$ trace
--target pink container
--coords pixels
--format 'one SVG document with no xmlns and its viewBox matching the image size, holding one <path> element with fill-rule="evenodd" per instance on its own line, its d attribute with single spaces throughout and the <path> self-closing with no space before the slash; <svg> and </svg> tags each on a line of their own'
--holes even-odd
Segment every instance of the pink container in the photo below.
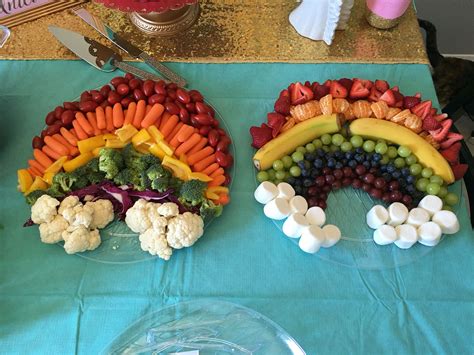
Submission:
<svg viewBox="0 0 474 355">
<path fill-rule="evenodd" d="M 367 19 L 369 23 L 373 26 L 378 28 L 385 29 L 393 27 L 397 25 L 400 19 L 411 4 L 411 0 L 366 0 L 367 8 Z"/>
</svg>

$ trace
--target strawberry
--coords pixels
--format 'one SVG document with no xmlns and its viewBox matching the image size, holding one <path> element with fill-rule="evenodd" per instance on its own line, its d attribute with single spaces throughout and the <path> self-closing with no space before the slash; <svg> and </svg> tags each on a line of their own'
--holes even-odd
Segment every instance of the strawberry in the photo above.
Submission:
<svg viewBox="0 0 474 355">
<path fill-rule="evenodd" d="M 382 94 L 383 93 L 378 90 L 377 90 L 376 86 L 373 86 L 370 90 L 370 94 L 368 98 L 370 102 L 375 102 L 379 101 L 379 99 Z"/>
<path fill-rule="evenodd" d="M 421 100 L 421 96 L 422 98 L 421 93 L 415 93 L 417 94 L 413 95 Z"/>
<path fill-rule="evenodd" d="M 459 154 L 461 147 L 461 143 L 457 142 L 456 142 L 448 148 L 441 151 L 440 152 L 443 157 L 450 163 L 455 165 L 457 161 L 458 163 Z"/>
<path fill-rule="evenodd" d="M 299 82 L 295 83 L 292 83 L 289 88 L 291 103 L 292 104 L 294 105 L 303 104 L 307 102 L 312 99 L 314 95 L 311 89 L 311 88 L 305 86 Z"/>
<path fill-rule="evenodd" d="M 343 78 L 338 80 L 338 82 L 346 88 L 349 93 L 353 84 L 353 81 L 350 79 L 346 78 Z"/>
<path fill-rule="evenodd" d="M 321 85 L 328 87 L 328 89 L 331 85 L 331 80 L 327 80 Z"/>
<path fill-rule="evenodd" d="M 305 81 L 304 85 L 309 88 L 311 88 L 311 83 L 309 81 Z"/>
<path fill-rule="evenodd" d="M 395 86 L 390 89 L 395 92 L 399 92 L 399 87 L 397 86 Z"/>
<path fill-rule="evenodd" d="M 411 109 L 417 105 L 421 102 L 421 99 L 419 97 L 413 96 L 405 96 L 404 99 L 403 103 L 403 107 L 406 109 Z"/>
<path fill-rule="evenodd" d="M 375 88 L 380 92 L 383 93 L 389 89 L 389 85 L 387 81 L 383 80 L 376 80 L 374 86 L 375 84 Z"/>
<path fill-rule="evenodd" d="M 449 117 L 448 116 L 448 115 L 444 113 L 441 114 L 433 116 L 433 118 L 437 120 L 439 122 L 443 121 L 444 120 Z"/>
<path fill-rule="evenodd" d="M 463 135 L 458 133 L 453 132 L 449 132 L 447 135 L 446 139 L 440 144 L 441 149 L 446 149 L 456 142 L 461 140 L 464 139 Z"/>
<path fill-rule="evenodd" d="M 389 106 L 394 107 L 396 103 L 396 98 L 395 100 L 394 92 L 390 89 L 386 91 L 380 96 L 379 100 L 384 101 L 389 105 Z"/>
<path fill-rule="evenodd" d="M 433 107 L 432 107 L 430 111 L 429 115 L 434 116 L 436 116 L 437 112 L 437 109 Z"/>
<path fill-rule="evenodd" d="M 348 93 L 348 90 L 341 84 L 337 81 L 332 81 L 330 88 L 330 93 L 333 97 L 334 98 L 346 98 Z"/>
<path fill-rule="evenodd" d="M 372 81 L 363 79 L 353 79 L 353 81 L 357 80 L 361 82 L 363 85 L 365 87 L 370 90 L 373 87 L 374 83 Z"/>
<path fill-rule="evenodd" d="M 424 119 L 430 112 L 432 107 L 432 103 L 431 100 L 428 100 L 421 102 L 417 105 L 411 109 L 411 112 L 416 115 L 422 119 Z"/>
<path fill-rule="evenodd" d="M 316 83 L 316 86 L 313 82 L 313 87 L 314 99 L 319 100 L 323 97 L 329 94 L 330 88 L 326 86 L 322 85 Z"/>
<path fill-rule="evenodd" d="M 289 99 L 289 93 L 288 89 L 285 89 L 281 91 L 279 95 L 279 98 L 284 97 L 288 97 Z"/>
<path fill-rule="evenodd" d="M 441 122 L 441 127 L 438 129 L 433 131 L 429 131 L 429 132 L 436 142 L 441 142 L 446 138 L 450 128 L 452 124 L 452 119 L 448 119 Z"/>
<path fill-rule="evenodd" d="M 278 134 L 283 126 L 285 124 L 286 120 L 285 116 L 275 112 L 271 112 L 273 113 L 268 113 L 267 116 L 268 126 L 272 128 L 272 137 L 275 138 Z"/>
<path fill-rule="evenodd" d="M 263 123 L 260 127 L 254 126 L 253 125 L 250 129 L 250 133 L 252 137 L 252 146 L 257 149 L 261 148 L 263 146 L 273 138 L 272 132 L 272 128 L 270 128 L 267 124 Z"/>
<path fill-rule="evenodd" d="M 290 102 L 290 98 L 287 96 L 282 96 L 275 102 L 274 106 L 274 110 L 279 113 L 286 116 L 290 114 L 290 106 L 291 106 Z"/>
<path fill-rule="evenodd" d="M 358 79 L 354 79 L 353 84 L 350 91 L 349 97 L 353 99 L 361 99 L 366 98 L 369 96 L 370 92 L 370 88 L 365 86 L 364 82 L 367 82 L 364 80 Z M 369 86 L 372 87 L 372 85 Z"/>
<path fill-rule="evenodd" d="M 440 128 L 441 126 L 441 124 L 435 119 L 431 116 L 427 116 L 423 121 L 422 125 L 422 129 L 425 131 L 434 131 Z"/>
<path fill-rule="evenodd" d="M 404 96 L 397 91 L 393 91 L 393 95 L 394 95 L 396 101 L 395 106 L 396 107 L 400 108 L 403 107 L 403 102 Z"/>
<path fill-rule="evenodd" d="M 466 164 L 456 164 L 452 166 L 451 166 L 455 179 L 455 180 L 459 180 L 463 178 L 468 169 L 468 165 Z"/>
</svg>

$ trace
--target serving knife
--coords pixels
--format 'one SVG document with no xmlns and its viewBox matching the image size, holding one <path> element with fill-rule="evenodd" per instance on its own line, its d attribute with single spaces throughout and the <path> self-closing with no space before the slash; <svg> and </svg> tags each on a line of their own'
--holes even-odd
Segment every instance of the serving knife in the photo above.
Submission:
<svg viewBox="0 0 474 355">
<path fill-rule="evenodd" d="M 152 67 L 160 73 L 166 78 L 174 82 L 179 86 L 184 87 L 187 85 L 186 81 L 180 76 L 172 71 L 167 67 L 137 47 L 126 40 L 115 32 L 98 18 L 90 13 L 85 8 L 77 8 L 73 9 L 74 13 L 117 46 L 134 57 L 142 60 L 147 64 Z"/>
<path fill-rule="evenodd" d="M 159 80 L 163 80 L 162 78 L 154 74 L 145 71 L 122 61 L 122 56 L 111 49 L 92 39 L 75 32 L 61 28 L 52 26 L 49 26 L 48 29 L 61 43 L 81 58 L 93 66 L 103 71 L 110 72 L 118 68 L 125 72 L 129 72 L 144 79 Z"/>
</svg>

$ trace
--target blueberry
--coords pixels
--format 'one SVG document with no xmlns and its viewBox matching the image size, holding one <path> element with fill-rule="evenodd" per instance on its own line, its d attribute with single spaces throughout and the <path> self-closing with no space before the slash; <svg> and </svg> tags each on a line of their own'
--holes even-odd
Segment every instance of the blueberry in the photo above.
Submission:
<svg viewBox="0 0 474 355">
<path fill-rule="evenodd" d="M 302 179 L 300 178 L 296 178 L 295 185 L 293 186 L 300 186 L 301 188 L 302 184 Z"/>
<path fill-rule="evenodd" d="M 345 153 L 345 158 L 349 160 L 351 160 L 353 157 L 353 152 L 350 151 Z"/>
<path fill-rule="evenodd" d="M 306 160 L 312 162 L 310 161 L 314 161 L 314 160 L 316 157 L 317 156 L 313 153 L 308 153 L 307 151 L 304 156 Z"/>
<path fill-rule="evenodd" d="M 406 177 L 410 175 L 410 169 L 405 167 L 406 168 L 402 168 L 401 171 L 402 176 L 405 176 Z"/>
<path fill-rule="evenodd" d="M 321 157 L 325 157 L 326 156 L 326 152 L 323 149 L 319 148 L 316 152 L 317 156 Z"/>
<path fill-rule="evenodd" d="M 309 186 L 313 185 L 313 180 L 308 178 L 305 178 L 303 181 L 303 186 L 306 187 L 311 187 Z"/>
<path fill-rule="evenodd" d="M 381 165 L 380 167 L 380 171 L 383 173 L 386 172 L 387 166 L 385 165 Z"/>
<path fill-rule="evenodd" d="M 300 161 L 296 164 L 302 169 L 309 169 L 311 165 L 308 161 L 304 160 Z"/>
<path fill-rule="evenodd" d="M 355 160 L 360 163 L 364 161 L 365 159 L 363 155 L 361 154 L 356 154 L 355 156 Z"/>
<path fill-rule="evenodd" d="M 398 170 L 396 170 L 391 173 L 393 178 L 397 180 L 400 179 L 401 175 L 400 171 Z"/>
<path fill-rule="evenodd" d="M 306 177 L 310 177 L 311 173 L 312 172 L 308 169 L 302 169 L 301 172 L 301 176 Z"/>
<path fill-rule="evenodd" d="M 370 161 L 368 162 L 372 161 L 372 155 L 370 154 L 365 154 L 364 157 L 365 161 Z"/>
<path fill-rule="evenodd" d="M 382 159 L 382 155 L 378 153 L 374 153 L 372 156 L 372 160 L 377 162 L 381 160 Z"/>
<path fill-rule="evenodd" d="M 413 175 L 408 175 L 407 177 L 406 175 L 406 180 L 408 184 L 412 184 L 415 183 L 416 179 Z"/>
<path fill-rule="evenodd" d="M 333 158 L 329 158 L 327 161 L 327 167 L 331 168 L 335 168 L 334 167 L 336 163 L 335 159 Z"/>
<path fill-rule="evenodd" d="M 320 175 L 320 171 L 317 169 L 312 169 L 311 172 L 310 177 L 314 179 L 315 178 L 319 176 Z"/>
<path fill-rule="evenodd" d="M 356 147 L 355 152 L 357 154 L 363 154 L 364 152 L 363 148 L 359 148 L 361 147 L 357 148 Z"/>
<path fill-rule="evenodd" d="M 371 167 L 378 167 L 379 166 L 379 162 L 377 161 L 372 160 L 370 163 L 371 165 Z"/>
<path fill-rule="evenodd" d="M 406 192 L 410 194 L 414 194 L 412 193 L 416 192 L 416 189 L 414 185 L 412 184 L 407 184 L 407 186 L 405 188 Z"/>
<path fill-rule="evenodd" d="M 387 164 L 386 172 L 387 171 L 389 173 L 393 173 L 396 169 L 396 167 L 392 164 Z"/>
<path fill-rule="evenodd" d="M 342 159 L 343 155 L 344 155 L 343 152 L 339 151 L 337 151 L 334 153 L 334 157 L 337 159 Z"/>
<path fill-rule="evenodd" d="M 343 166 L 347 166 L 348 160 L 349 159 L 343 159 L 341 160 L 340 160 L 343 165 Z"/>
<path fill-rule="evenodd" d="M 351 160 L 348 162 L 348 166 L 351 168 L 355 168 L 357 165 L 357 161 L 355 160 Z"/>
<path fill-rule="evenodd" d="M 297 179 L 294 177 L 290 176 L 287 180 L 287 181 L 290 185 L 295 186 L 296 184 Z"/>
<path fill-rule="evenodd" d="M 335 164 L 335 168 L 337 169 L 341 169 L 345 166 L 344 165 L 342 162 L 338 162 Z"/>
<path fill-rule="evenodd" d="M 390 174 L 388 173 L 383 173 L 382 176 L 386 182 L 388 182 L 392 180 L 392 178 Z"/>
<path fill-rule="evenodd" d="M 366 169 L 370 169 L 371 165 L 370 162 L 366 161 L 365 160 L 362 164 Z"/>
<path fill-rule="evenodd" d="M 398 180 L 398 181 L 401 188 L 406 188 L 407 184 L 405 180 L 406 179 L 402 179 Z"/>
<path fill-rule="evenodd" d="M 324 165 L 323 160 L 319 158 L 318 158 L 316 159 L 315 159 L 313 163 L 314 167 L 318 168 L 322 168 Z"/>
<path fill-rule="evenodd" d="M 302 186 L 294 186 L 295 193 L 298 195 L 301 195 L 302 193 Z"/>
</svg>

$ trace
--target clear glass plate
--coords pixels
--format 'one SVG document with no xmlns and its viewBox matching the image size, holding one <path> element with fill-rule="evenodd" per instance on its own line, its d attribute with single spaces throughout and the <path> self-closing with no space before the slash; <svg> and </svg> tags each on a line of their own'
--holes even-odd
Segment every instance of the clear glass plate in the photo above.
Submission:
<svg viewBox="0 0 474 355">
<path fill-rule="evenodd" d="M 287 355 L 305 355 L 304 351 L 290 335 L 277 324 L 254 310 L 229 302 L 210 300 L 199 300 L 178 303 L 147 315 L 139 319 L 116 338 L 103 350 L 100 354 L 166 354 L 190 351 L 199 351 L 199 355 L 209 355 L 228 354 L 245 355 L 249 354 L 258 355 L 270 354 Z"/>
</svg>

